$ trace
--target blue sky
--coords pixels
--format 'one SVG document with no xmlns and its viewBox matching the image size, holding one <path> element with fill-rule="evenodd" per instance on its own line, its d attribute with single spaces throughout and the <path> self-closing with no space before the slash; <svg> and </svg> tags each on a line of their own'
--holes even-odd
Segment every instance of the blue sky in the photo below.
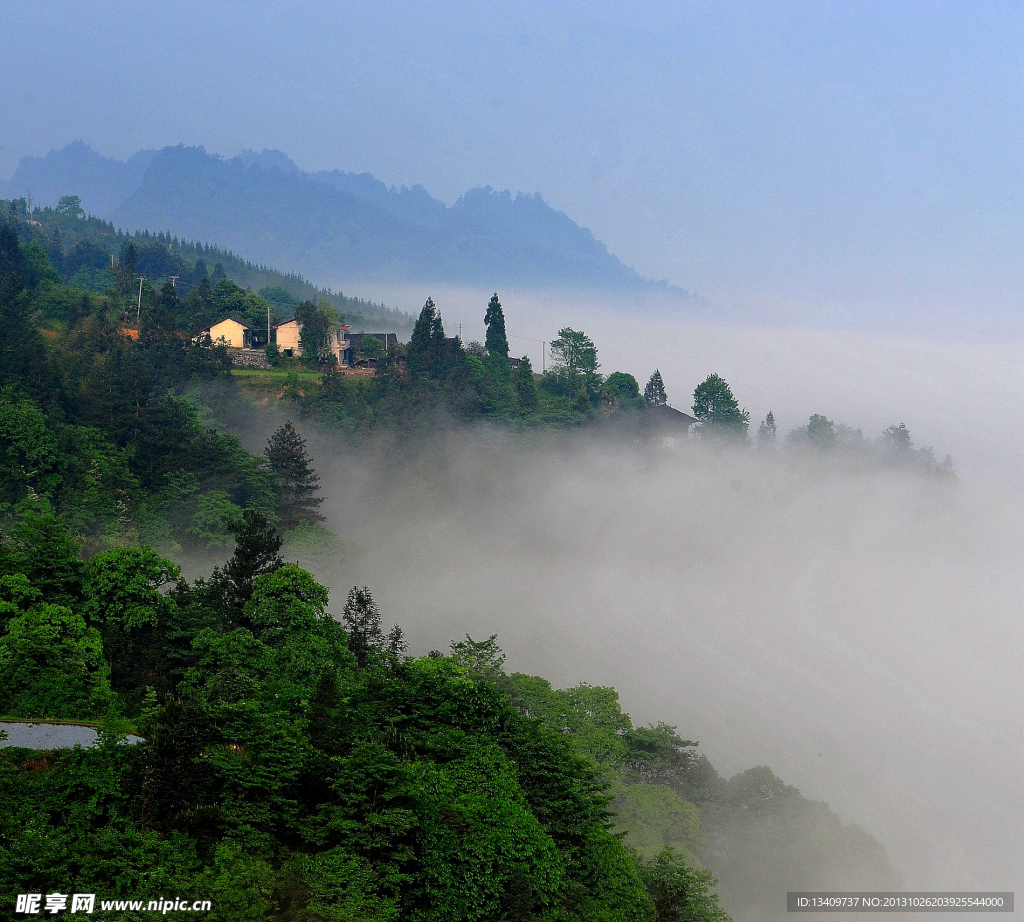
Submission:
<svg viewBox="0 0 1024 922">
<path fill-rule="evenodd" d="M 81 138 L 104 154 L 124 157 L 138 149 L 184 142 L 231 156 L 243 147 L 284 149 L 302 168 L 369 171 L 391 184 L 420 184 L 449 202 L 474 184 L 541 193 L 648 277 L 669 279 L 722 305 L 780 315 L 1011 312 L 1021 309 L 1024 196 L 1024 8 L 1019 3 L 517 4 L 0 3 L 8 39 L 0 64 L 0 174 L 9 175 L 20 160 Z"/>
</svg>

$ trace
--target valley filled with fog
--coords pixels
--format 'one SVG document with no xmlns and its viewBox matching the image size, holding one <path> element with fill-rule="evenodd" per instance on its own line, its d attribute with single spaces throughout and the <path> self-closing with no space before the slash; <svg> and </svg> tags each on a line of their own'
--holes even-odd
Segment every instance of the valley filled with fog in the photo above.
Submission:
<svg viewBox="0 0 1024 922">
<path fill-rule="evenodd" d="M 1021 884 L 1024 748 L 1020 551 L 1024 543 L 1024 492 L 1020 478 L 1021 348 L 876 338 L 854 333 L 724 326 L 558 301 L 505 298 L 512 352 L 529 352 L 540 369 L 540 345 L 512 336 L 552 337 L 560 325 L 583 329 L 597 342 L 603 372 L 629 371 L 643 383 L 656 365 L 662 370 L 671 404 L 688 411 L 693 387 L 712 371 L 722 375 L 752 416 L 752 434 L 769 408 L 779 422 L 779 451 L 719 449 L 694 439 L 654 445 L 600 434 L 516 437 L 483 428 L 442 433 L 422 444 L 353 451 L 310 426 L 305 429 L 326 492 L 329 526 L 366 552 L 330 580 L 336 607 L 353 582 L 370 584 L 387 619 L 405 627 L 415 655 L 446 648 L 452 639 L 497 633 L 511 670 L 539 674 L 562 686 L 583 682 L 616 686 L 636 723 L 665 720 L 696 741 L 724 775 L 765 763 L 808 796 L 828 801 L 845 821 L 862 824 L 885 844 L 910 889 L 1002 889 Z M 813 412 L 854 427 L 873 440 L 888 424 L 905 422 L 918 446 L 953 455 L 957 484 L 866 459 L 786 450 L 784 435 Z M 449 332 L 476 339 L 485 302 L 479 292 L 434 293 Z"/>
</svg>

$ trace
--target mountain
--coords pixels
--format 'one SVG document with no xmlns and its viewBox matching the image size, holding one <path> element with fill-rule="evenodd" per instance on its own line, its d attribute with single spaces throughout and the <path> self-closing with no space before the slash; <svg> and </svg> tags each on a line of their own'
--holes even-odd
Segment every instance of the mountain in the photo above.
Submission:
<svg viewBox="0 0 1024 922">
<path fill-rule="evenodd" d="M 286 267 L 329 283 L 386 282 L 569 287 L 602 290 L 633 291 L 668 285 L 647 281 L 616 258 L 590 231 L 549 206 L 539 194 L 525 195 L 475 187 L 450 206 L 434 198 L 421 186 L 393 188 L 367 173 L 303 172 L 281 151 L 246 151 L 231 160 L 208 153 L 201 147 L 169 147 L 157 152 L 140 152 L 125 163 L 101 156 L 79 141 L 44 158 L 26 159 L 0 191 L 14 198 L 31 188 L 35 201 L 50 205 L 60 194 L 79 194 L 86 209 L 105 216 L 124 228 L 168 232 L 187 239 L 214 239 L 249 260 Z"/>
<path fill-rule="evenodd" d="M 57 151 L 51 151 L 44 157 L 25 157 L 9 181 L 0 181 L 0 197 L 15 198 L 31 194 L 34 204 L 42 206 L 55 205 L 61 195 L 78 194 L 88 210 L 101 216 L 109 213 L 141 183 L 143 176 L 157 152 L 153 150 L 139 151 L 125 162 L 100 155 L 82 141 L 76 141 Z"/>
</svg>

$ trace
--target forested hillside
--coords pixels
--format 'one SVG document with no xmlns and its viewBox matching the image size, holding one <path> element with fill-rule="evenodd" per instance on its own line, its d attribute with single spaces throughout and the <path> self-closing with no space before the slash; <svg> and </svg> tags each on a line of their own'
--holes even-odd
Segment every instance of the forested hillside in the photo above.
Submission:
<svg viewBox="0 0 1024 922">
<path fill-rule="evenodd" d="M 4 892 L 93 892 L 104 898 L 209 898 L 216 920 L 726 920 L 715 889 L 736 914 L 759 905 L 767 881 L 892 890 L 900 879 L 878 841 L 759 767 L 727 780 L 669 725 L 634 727 L 611 688 L 554 689 L 543 678 L 507 673 L 497 639 L 455 641 L 448 651 L 410 657 L 400 627 L 390 625 L 366 587 L 334 600 L 313 573 L 283 561 L 290 540 L 344 552 L 344 543 L 323 527 L 315 468 L 291 424 L 277 430 L 258 458 L 223 427 L 224 409 L 244 404 L 225 350 L 192 335 L 227 289 L 205 277 L 183 298 L 169 281 L 141 298 L 114 277 L 102 293 L 74 286 L 50 261 L 54 236 L 20 217 L 0 225 L 0 718 L 92 721 L 103 729 L 96 749 L 0 751 L 0 878 Z M 516 428 L 553 428 L 646 419 L 647 405 L 631 375 L 598 375 L 596 348 L 584 334 L 564 327 L 550 377 L 510 363 L 498 296 L 487 307 L 487 343 L 466 345 L 446 336 L 436 305 L 425 304 L 408 345 L 379 360 L 373 377 L 351 381 L 320 362 L 312 347 L 304 364 L 284 361 L 276 400 L 359 437 L 485 420 Z M 709 395 L 708 432 L 737 428 L 719 389 Z M 327 306 L 304 301 L 311 329 Z M 139 746 L 120 745 L 128 728 L 144 737 Z M 205 574 L 189 581 L 181 575 L 185 561 Z"/>
<path fill-rule="evenodd" d="M 207 279 L 212 290 L 223 279 L 235 284 L 222 313 L 232 312 L 250 317 L 257 326 L 266 324 L 266 301 L 274 308 L 275 323 L 293 317 L 295 305 L 305 300 L 325 300 L 356 329 L 383 326 L 403 333 L 410 328 L 412 317 L 385 306 L 314 286 L 300 275 L 252 263 L 219 246 L 175 237 L 162 231 L 126 233 L 109 222 L 85 213 L 79 195 L 62 196 L 54 207 L 36 208 L 29 217 L 25 198 L 0 200 L 2 217 L 20 228 L 21 235 L 42 245 L 53 269 L 72 286 L 100 294 L 113 287 L 127 299 L 129 289 L 142 274 L 152 291 L 173 277 L 176 292 L 185 297 Z M 238 301 L 237 288 L 260 294 L 262 302 L 249 298 L 244 305 Z"/>
</svg>

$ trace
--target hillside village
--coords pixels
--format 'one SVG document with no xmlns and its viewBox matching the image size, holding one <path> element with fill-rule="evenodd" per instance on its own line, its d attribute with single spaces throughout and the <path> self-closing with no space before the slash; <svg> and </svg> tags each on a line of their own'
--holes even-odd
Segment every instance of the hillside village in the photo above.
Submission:
<svg viewBox="0 0 1024 922">
<path fill-rule="evenodd" d="M 234 316 L 228 316 L 200 333 L 198 337 L 208 339 L 211 344 L 225 347 L 234 366 L 273 368 L 272 361 L 266 347 L 271 344 L 277 348 L 269 351 L 270 356 L 278 355 L 293 358 L 301 358 L 303 354 L 302 336 L 303 326 L 301 321 L 294 319 L 273 325 L 263 335 L 244 319 Z M 375 369 L 378 355 L 395 349 L 398 344 L 398 335 L 394 332 L 353 333 L 349 325 L 333 320 L 326 325 L 326 340 L 337 367 L 344 374 L 369 374 Z"/>
</svg>

